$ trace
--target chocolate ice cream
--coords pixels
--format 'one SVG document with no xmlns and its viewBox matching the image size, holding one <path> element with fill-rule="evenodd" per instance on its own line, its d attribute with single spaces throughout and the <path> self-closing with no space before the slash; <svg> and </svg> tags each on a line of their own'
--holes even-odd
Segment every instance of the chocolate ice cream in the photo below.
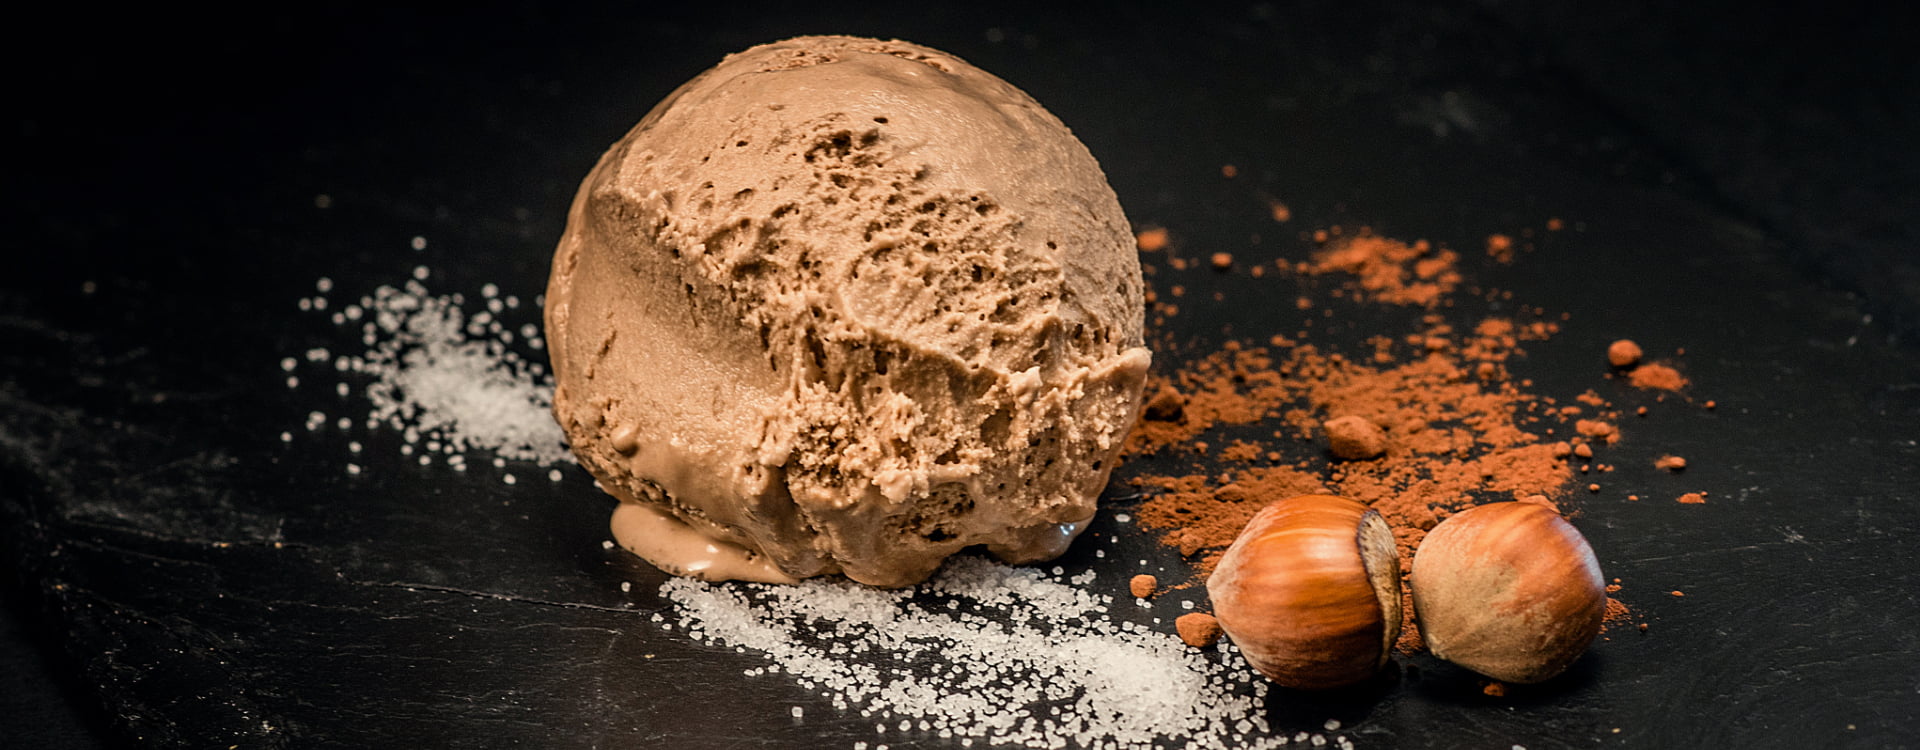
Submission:
<svg viewBox="0 0 1920 750">
<path fill-rule="evenodd" d="M 1096 161 L 1062 123 L 1019 89 L 953 56 L 907 42 L 808 36 L 735 53 L 672 93 L 605 154 L 579 190 L 555 258 L 545 306 L 556 387 L 553 409 L 579 459 L 621 503 L 612 523 L 619 543 L 669 572 L 712 579 L 788 580 L 837 572 L 869 584 L 899 587 L 925 579 L 953 552 L 980 545 L 1009 563 L 1045 560 L 1062 552 L 1090 517 L 1138 406 L 1150 355 L 1142 346 L 1143 284 L 1128 224 Z"/>
</svg>

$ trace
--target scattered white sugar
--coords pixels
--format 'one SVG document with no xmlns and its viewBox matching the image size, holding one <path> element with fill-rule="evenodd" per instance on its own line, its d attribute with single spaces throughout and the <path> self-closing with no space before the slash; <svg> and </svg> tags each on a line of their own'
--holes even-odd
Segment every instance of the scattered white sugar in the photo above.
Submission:
<svg viewBox="0 0 1920 750">
<path fill-rule="evenodd" d="M 1327 719 L 1322 726 L 1328 731 L 1336 731 L 1342 727 L 1341 722 L 1336 719 Z"/>
<path fill-rule="evenodd" d="M 629 581 L 622 581 L 620 588 L 623 593 L 631 592 L 632 587 L 632 583 Z"/>
<path fill-rule="evenodd" d="M 293 437 L 291 432 L 287 431 L 280 432 L 280 439 L 284 442 L 291 442 Z"/>
<path fill-rule="evenodd" d="M 497 285 L 490 282 L 482 285 L 481 293 L 484 298 L 490 299 L 498 296 L 499 292 Z"/>
<path fill-rule="evenodd" d="M 357 464 L 349 463 L 346 467 L 346 472 L 350 475 L 360 475 L 363 469 Z"/>
<path fill-rule="evenodd" d="M 1125 513 L 1120 513 L 1115 515 L 1115 521 L 1119 523 L 1128 523 L 1132 520 L 1130 515 Z"/>
<path fill-rule="evenodd" d="M 328 277 L 320 277 L 315 284 L 315 289 L 319 292 L 323 294 L 331 292 L 334 286 L 333 281 Z"/>
<path fill-rule="evenodd" d="M 489 312 L 470 316 L 461 308 L 464 294 L 433 295 L 422 282 L 432 276 L 429 268 L 421 264 L 400 287 L 381 286 L 329 318 L 337 326 L 351 330 L 364 349 L 334 352 L 322 346 L 306 350 L 304 361 L 333 371 L 326 379 L 341 398 L 362 394 L 368 405 L 364 417 L 339 417 L 340 430 L 362 421 L 368 429 L 387 428 L 403 432 L 402 455 L 413 457 L 425 446 L 417 461 L 428 466 L 437 454 L 453 469 L 465 470 L 468 450 L 489 451 L 495 467 L 505 468 L 507 460 L 529 461 L 545 467 L 573 460 L 560 429 L 551 416 L 552 380 L 530 351 L 543 342 L 537 320 L 514 320 L 510 329 Z M 301 369 L 298 357 L 281 358 L 282 370 L 291 373 Z M 323 309 L 323 297 L 303 298 L 302 309 Z M 334 290 L 334 281 L 322 278 L 315 287 L 326 293 Z M 501 289 L 489 282 L 481 296 L 496 297 Z M 326 421 L 309 418 L 308 430 L 316 430 Z M 528 346 L 515 349 L 513 329 Z M 415 237 L 415 245 L 424 246 L 425 238 Z"/>
<path fill-rule="evenodd" d="M 791 716 L 795 718 L 800 718 L 803 716 L 804 712 L 803 708 L 799 706 L 793 706 L 790 711 Z"/>
<path fill-rule="evenodd" d="M 286 378 L 286 386 L 290 389 L 296 389 L 299 384 L 299 380 L 297 376 L 290 376 Z"/>
<path fill-rule="evenodd" d="M 1193 602 L 1190 600 L 1182 600 L 1181 605 L 1182 609 L 1187 610 L 1193 609 Z"/>
<path fill-rule="evenodd" d="M 798 684 L 834 703 L 886 720 L 875 724 L 876 734 L 896 729 L 1024 746 L 1142 748 L 1177 745 L 1273 748 L 1285 740 L 1268 734 L 1259 677 L 1238 660 L 1213 660 L 1167 633 L 1102 617 L 1111 597 L 1055 580 L 1036 570 L 1007 567 L 971 556 L 952 560 L 938 577 L 913 590 L 883 591 L 839 580 L 813 580 L 794 585 L 712 584 L 677 577 L 664 583 L 660 594 L 673 604 L 668 622 L 698 641 L 760 653 Z"/>
<path fill-rule="evenodd" d="M 352 425 L 352 420 L 347 417 L 340 417 L 336 423 L 337 428 L 343 431 L 351 429 Z"/>
<path fill-rule="evenodd" d="M 513 474 L 507 473 L 502 476 L 502 482 L 509 485 L 516 484 L 517 480 Z"/>
<path fill-rule="evenodd" d="M 559 482 L 563 480 L 564 474 L 558 469 L 550 469 L 548 473 L 548 478 L 550 482 Z"/>
<path fill-rule="evenodd" d="M 348 444 L 349 451 L 356 454 L 361 452 L 363 447 L 358 441 L 350 441 Z"/>
<path fill-rule="evenodd" d="M 425 237 L 421 236 L 416 236 L 411 239 L 410 245 L 413 250 L 418 251 L 424 250 L 427 246 L 427 241 Z"/>
<path fill-rule="evenodd" d="M 615 545 L 614 541 L 608 540 L 603 540 L 602 545 L 603 549 L 607 550 L 611 550 Z"/>
</svg>

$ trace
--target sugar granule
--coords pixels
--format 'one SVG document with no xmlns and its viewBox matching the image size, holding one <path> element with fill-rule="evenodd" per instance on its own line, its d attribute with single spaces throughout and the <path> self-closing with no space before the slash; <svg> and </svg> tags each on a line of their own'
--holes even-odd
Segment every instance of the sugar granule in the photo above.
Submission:
<svg viewBox="0 0 1920 750">
<path fill-rule="evenodd" d="M 953 560 L 940 575 L 916 590 L 883 591 L 839 580 L 809 580 L 796 585 L 714 584 L 676 577 L 661 585 L 661 595 L 673 604 L 673 626 L 706 643 L 758 652 L 802 685 L 832 702 L 858 708 L 863 716 L 877 716 L 901 729 L 1028 746 L 1146 748 L 1171 741 L 1199 746 L 1280 747 L 1286 739 L 1268 735 L 1262 679 L 1236 658 L 1219 664 L 1167 634 L 1103 617 L 1113 599 L 1049 578 L 1040 572 L 967 557 Z"/>
</svg>

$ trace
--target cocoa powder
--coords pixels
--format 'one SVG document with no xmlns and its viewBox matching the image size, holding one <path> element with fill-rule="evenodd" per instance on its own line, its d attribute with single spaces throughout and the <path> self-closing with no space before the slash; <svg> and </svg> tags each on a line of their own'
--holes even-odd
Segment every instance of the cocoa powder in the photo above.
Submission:
<svg viewBox="0 0 1920 750">
<path fill-rule="evenodd" d="M 1688 384 L 1688 380 L 1674 368 L 1668 365 L 1656 363 L 1647 363 L 1634 368 L 1628 375 L 1629 382 L 1635 387 L 1645 389 L 1671 391 L 1679 390 Z"/>
<path fill-rule="evenodd" d="M 1139 474 L 1128 480 L 1145 495 L 1136 515 L 1142 525 L 1195 563 L 1199 583 L 1255 512 L 1291 495 L 1327 493 L 1351 497 L 1380 511 L 1394 531 L 1404 575 L 1425 532 L 1459 509 L 1481 502 L 1510 499 L 1541 503 L 1558 510 L 1573 486 L 1573 459 L 1591 460 L 1594 446 L 1612 444 L 1621 438 L 1612 406 L 1590 390 L 1568 406 L 1530 391 L 1531 381 L 1513 379 L 1506 366 L 1530 342 L 1547 340 L 1560 329 L 1537 308 L 1529 319 L 1491 315 L 1460 328 L 1438 311 L 1455 306 L 1452 296 L 1462 283 L 1457 254 L 1422 241 L 1409 244 L 1362 231 L 1348 238 L 1338 227 L 1313 233 L 1317 248 L 1309 261 L 1280 267 L 1305 277 L 1335 277 L 1334 298 L 1427 309 L 1415 328 L 1399 336 L 1375 335 L 1362 356 L 1351 356 L 1277 334 L 1269 338 L 1271 348 L 1230 341 L 1215 351 L 1189 357 L 1177 371 L 1154 376 L 1145 415 L 1127 439 L 1122 456 L 1183 460 L 1192 468 L 1185 472 Z M 1421 646 L 1408 595 L 1399 649 L 1414 651 Z M 1200 437 L 1211 432 L 1233 432 L 1227 447 L 1209 458 Z M 1608 621 L 1630 619 L 1626 605 L 1609 597 Z M 1306 313 L 1317 305 L 1301 295 L 1294 306 Z M 1283 463 L 1283 456 L 1310 457 Z"/>
</svg>

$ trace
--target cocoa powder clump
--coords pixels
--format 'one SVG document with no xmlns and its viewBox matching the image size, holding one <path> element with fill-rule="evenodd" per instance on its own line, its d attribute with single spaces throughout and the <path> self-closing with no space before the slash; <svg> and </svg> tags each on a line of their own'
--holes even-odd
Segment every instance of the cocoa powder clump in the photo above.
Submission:
<svg viewBox="0 0 1920 750">
<path fill-rule="evenodd" d="M 1628 374 L 1629 382 L 1636 388 L 1654 390 L 1675 391 L 1685 387 L 1689 381 L 1671 366 L 1655 363 L 1648 363 L 1635 368 Z"/>
<path fill-rule="evenodd" d="M 1609 362 L 1613 367 L 1622 369 L 1631 367 L 1638 363 L 1643 355 L 1643 350 L 1636 342 L 1626 339 L 1622 339 L 1613 342 L 1608 348 L 1607 355 Z"/>
<path fill-rule="evenodd" d="M 1322 426 L 1327 435 L 1330 450 L 1336 457 L 1351 460 L 1362 460 L 1376 458 L 1385 452 L 1387 440 L 1385 432 L 1377 425 L 1363 417 L 1353 416 L 1343 416 L 1325 422 Z"/>
<path fill-rule="evenodd" d="M 1213 646 L 1222 634 L 1222 630 L 1216 618 L 1210 614 L 1194 612 L 1179 616 L 1175 622 L 1176 631 L 1183 642 L 1192 647 L 1205 648 Z"/>
</svg>

